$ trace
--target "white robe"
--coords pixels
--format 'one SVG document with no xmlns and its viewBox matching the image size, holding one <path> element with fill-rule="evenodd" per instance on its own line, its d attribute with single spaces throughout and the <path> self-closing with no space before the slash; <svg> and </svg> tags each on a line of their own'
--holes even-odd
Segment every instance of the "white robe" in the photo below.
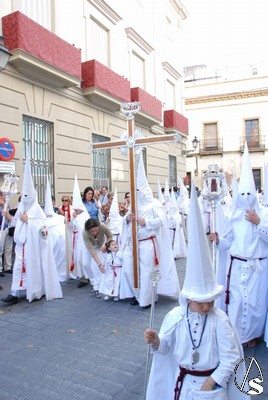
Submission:
<svg viewBox="0 0 268 400">
<path fill-rule="evenodd" d="M 121 278 L 122 262 L 122 253 L 119 251 L 115 252 L 111 252 L 106 254 L 105 261 L 105 273 L 101 277 L 100 287 L 99 291 L 105 295 L 116 297 L 119 297 L 120 282 Z"/>
<path fill-rule="evenodd" d="M 147 209 L 140 217 L 145 218 L 146 226 L 138 226 L 139 254 L 139 291 L 138 300 L 141 307 L 151 304 L 153 287 L 150 275 L 153 269 L 156 268 L 155 257 L 157 255 L 159 262 L 159 267 L 161 278 L 157 286 L 157 293 L 164 295 L 178 298 L 180 290 L 176 267 L 173 255 L 169 230 L 163 207 Z M 132 235 L 131 223 L 127 224 L 125 216 L 122 236 L 122 240 L 126 245 L 123 252 L 123 266 L 121 274 L 120 299 L 130 298 L 136 295 L 133 290 L 134 285 L 133 270 Z M 154 242 L 148 238 L 155 235 Z M 156 253 L 155 255 L 154 243 L 156 247 Z"/>
<path fill-rule="evenodd" d="M 223 238 L 221 238 L 218 246 L 218 250 L 229 249 L 231 255 L 242 259 L 246 259 L 246 262 L 236 259 L 233 260 L 230 283 L 230 302 L 228 306 L 228 314 L 240 337 L 241 343 L 245 343 L 251 340 L 262 336 L 264 329 L 267 312 L 268 298 L 268 248 L 267 244 L 268 240 L 268 231 L 267 210 L 262 209 L 258 212 L 263 221 L 257 226 L 245 220 L 243 216 L 239 216 L 231 221 L 229 228 Z M 227 261 L 229 268 L 230 259 Z"/>
<path fill-rule="evenodd" d="M 49 215 L 47 218 L 47 224 L 49 231 L 49 235 L 51 236 L 51 240 L 53 248 L 53 252 L 60 282 L 64 282 L 66 279 L 66 261 L 65 238 L 65 231 L 64 216 L 54 213 L 53 217 Z"/>
<path fill-rule="evenodd" d="M 169 215 L 168 218 L 168 223 L 170 231 L 170 235 L 172 244 L 173 254 L 174 258 L 185 258 L 187 255 L 187 247 L 182 224 L 182 219 L 181 214 L 177 210 L 173 215 Z"/>
<path fill-rule="evenodd" d="M 14 240 L 16 244 L 15 249 L 16 256 L 13 268 L 13 272 L 11 292 L 26 289 L 26 297 L 29 302 L 35 299 L 40 299 L 44 294 L 47 300 L 51 300 L 55 298 L 61 298 L 63 297 L 53 253 L 51 239 L 47 225 L 47 219 L 45 215 L 38 204 L 34 204 L 27 212 L 28 218 L 28 223 L 22 222 L 19 218 L 22 209 L 19 208 L 16 214 L 17 221 L 14 236 Z M 26 273 L 22 275 L 22 265 L 23 261 L 25 265 Z"/>
<path fill-rule="evenodd" d="M 167 314 L 164 320 L 159 333 L 160 341 L 160 345 L 158 351 L 154 351 L 154 355 L 147 390 L 146 400 L 173 400 L 176 380 L 179 374 L 179 366 L 183 367 L 189 370 L 207 370 L 216 368 L 211 376 L 222 388 L 208 392 L 200 392 L 201 385 L 206 379 L 206 377 L 198 377 L 190 375 L 185 376 L 180 396 L 180 400 L 188 400 L 201 399 L 200 394 L 207 394 L 208 398 L 215 400 L 232 400 L 251 399 L 248 395 L 243 394 L 234 384 L 234 379 L 230 376 L 234 373 L 234 369 L 243 357 L 243 350 L 231 325 L 229 318 L 222 311 L 215 307 L 208 314 L 203 336 L 198 351 L 200 356 L 198 362 L 193 365 L 192 354 L 194 351 L 192 345 L 188 327 L 185 307 L 176 307 Z M 196 339 L 195 343 L 199 343 L 200 337 L 203 327 L 205 317 L 197 313 L 189 313 L 189 320 L 193 339 Z"/>
<path fill-rule="evenodd" d="M 83 276 L 88 279 L 92 280 L 93 276 L 91 265 L 91 256 L 89 251 L 86 247 L 83 238 L 83 231 L 85 223 L 88 219 L 88 211 L 83 211 L 74 218 L 72 217 L 71 221 L 72 233 L 71 257 L 72 261 L 71 264 L 73 268 L 72 275 L 80 278 Z"/>
</svg>

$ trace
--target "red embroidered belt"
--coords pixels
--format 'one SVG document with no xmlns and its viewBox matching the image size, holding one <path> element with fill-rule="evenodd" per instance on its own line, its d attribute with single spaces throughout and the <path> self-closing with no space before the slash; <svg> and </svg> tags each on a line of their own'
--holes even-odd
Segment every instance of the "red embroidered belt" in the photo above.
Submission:
<svg viewBox="0 0 268 400">
<path fill-rule="evenodd" d="M 180 367 L 180 373 L 176 381 L 176 385 L 174 389 L 174 400 L 178 400 L 179 399 L 183 383 L 184 377 L 188 374 L 194 376 L 202 376 L 204 377 L 209 376 L 217 369 L 215 368 L 208 370 L 201 371 L 193 370 L 187 370 L 186 368 Z"/>
<path fill-rule="evenodd" d="M 155 236 L 150 236 L 150 237 L 142 239 L 137 240 L 140 242 L 144 241 L 151 240 L 153 244 L 154 252 L 155 265 L 157 266 L 159 263 L 156 250 L 155 241 L 154 242 Z"/>
</svg>

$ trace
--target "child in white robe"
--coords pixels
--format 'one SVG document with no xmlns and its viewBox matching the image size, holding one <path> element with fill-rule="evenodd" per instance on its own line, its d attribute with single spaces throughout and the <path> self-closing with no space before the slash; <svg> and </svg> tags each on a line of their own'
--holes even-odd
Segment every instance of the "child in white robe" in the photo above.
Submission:
<svg viewBox="0 0 268 400">
<path fill-rule="evenodd" d="M 194 185 L 192 183 L 192 194 L 189 217 L 189 248 L 184 285 L 180 295 L 180 306 L 173 309 L 166 315 L 158 335 L 155 330 L 149 328 L 144 331 L 144 341 L 149 344 L 154 355 L 146 396 L 146 400 L 195 400 L 199 399 L 228 400 L 239 400 L 251 398 L 246 393 L 245 386 L 243 394 L 234 383 L 234 373 L 236 366 L 244 359 L 243 350 L 236 333 L 227 315 L 222 311 L 214 306 L 214 302 L 224 290 L 223 286 L 218 284 L 213 268 L 212 261 Z M 239 386 L 243 381 L 241 375 L 245 376 L 245 368 L 239 366 L 236 378 Z"/>
<path fill-rule="evenodd" d="M 102 276 L 100 286 L 100 293 L 104 294 L 104 300 L 109 300 L 109 298 L 113 298 L 114 301 L 119 301 L 119 293 L 121 273 L 122 263 L 122 253 L 118 249 L 118 245 L 115 240 L 109 240 L 105 245 L 107 250 L 106 257 L 105 267 L 105 271 Z"/>
</svg>

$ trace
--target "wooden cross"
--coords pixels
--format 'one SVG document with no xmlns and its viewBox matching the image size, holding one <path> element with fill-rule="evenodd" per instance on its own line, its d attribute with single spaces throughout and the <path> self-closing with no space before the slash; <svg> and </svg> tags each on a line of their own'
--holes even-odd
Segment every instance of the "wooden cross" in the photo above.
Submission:
<svg viewBox="0 0 268 400">
<path fill-rule="evenodd" d="M 127 117 L 128 126 L 126 139 L 96 143 L 90 145 L 90 150 L 92 151 L 102 149 L 111 149 L 124 147 L 128 147 L 129 157 L 130 188 L 131 202 L 131 213 L 136 215 L 137 211 L 136 199 L 135 168 L 135 147 L 150 144 L 177 142 L 181 139 L 180 135 L 176 133 L 175 134 L 157 135 L 146 137 L 141 137 L 135 138 L 134 129 L 134 114 L 138 112 L 141 107 L 140 102 L 132 102 L 130 103 L 125 103 L 121 105 L 121 110 Z M 133 256 L 134 291 L 138 291 L 138 248 L 137 227 L 137 223 L 134 219 L 132 222 L 132 234 Z"/>
</svg>

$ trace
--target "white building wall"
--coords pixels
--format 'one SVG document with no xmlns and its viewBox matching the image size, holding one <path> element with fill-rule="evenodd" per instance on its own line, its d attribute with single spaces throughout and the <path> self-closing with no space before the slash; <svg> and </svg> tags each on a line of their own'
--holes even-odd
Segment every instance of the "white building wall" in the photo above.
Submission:
<svg viewBox="0 0 268 400">
<path fill-rule="evenodd" d="M 14 0 L 2 0 L 4 6 L 0 8 L 0 17 L 16 11 L 20 11 L 69 43 L 82 50 L 82 62 L 95 58 L 91 51 L 90 36 L 90 18 L 93 18 L 109 31 L 109 40 L 110 48 L 108 66 L 114 71 L 131 81 L 131 56 L 132 50 L 145 60 L 145 83 L 143 89 L 165 103 L 165 95 L 166 91 L 165 84 L 167 78 L 175 84 L 175 98 L 174 109 L 182 114 L 181 93 L 182 76 L 181 41 L 181 22 L 187 17 L 187 13 L 182 3 L 178 1 L 164 0 L 137 0 L 133 1 L 117 0 Z M 168 63 L 176 72 L 175 76 L 169 75 L 163 67 L 162 62 Z M 131 38 L 126 31 L 130 27 L 142 39 L 140 43 L 136 38 Z"/>
<path fill-rule="evenodd" d="M 257 168 L 263 171 L 263 165 L 264 161 L 268 156 L 268 116 L 267 112 L 268 100 L 268 76 L 251 77 L 245 79 L 237 80 L 227 80 L 222 82 L 206 83 L 206 80 L 202 81 L 189 82 L 185 84 L 185 115 L 189 121 L 189 139 L 188 148 L 191 148 L 191 142 L 196 135 L 200 141 L 204 140 L 204 123 L 218 123 L 218 138 L 223 140 L 223 154 L 198 153 L 200 152 L 188 153 L 186 168 L 193 176 L 196 165 L 196 160 L 195 155 L 197 155 L 197 159 L 199 174 L 195 179 L 197 186 L 202 187 L 202 175 L 207 169 L 209 163 L 217 163 L 228 176 L 235 172 L 237 179 L 240 175 L 241 161 L 242 157 L 241 148 L 241 141 L 245 136 L 245 119 L 258 119 L 260 140 L 264 143 L 265 147 L 262 151 L 250 151 L 251 164 L 253 169 Z M 262 174 L 262 184 L 263 182 L 263 172 Z"/>
<path fill-rule="evenodd" d="M 90 18 L 93 18 L 109 31 L 110 48 L 108 66 L 115 72 L 131 81 L 131 55 L 133 51 L 145 59 L 145 82 L 144 89 L 164 104 L 166 93 L 165 82 L 168 78 L 175 84 L 174 109 L 181 113 L 181 103 L 182 69 L 179 44 L 180 30 L 179 25 L 186 15 L 183 5 L 177 0 L 135 0 L 131 1 L 119 0 L 36 0 L 1 0 L 0 18 L 16 11 L 20 11 L 77 48 L 82 49 L 82 62 L 94 57 L 90 55 L 91 49 L 89 31 Z M 7 69 L 0 74 L 1 87 L 0 128 L 16 144 L 16 171 L 21 177 L 22 173 L 22 115 L 54 123 L 55 143 L 55 184 L 57 195 L 72 191 L 74 171 L 76 171 L 82 188 L 92 180 L 91 157 L 88 151 L 88 145 L 92 140 L 92 133 L 104 135 L 113 140 L 119 137 L 126 124 L 126 118 L 119 113 L 105 110 L 105 105 L 90 104 L 80 87 L 55 89 L 36 75 L 32 78 L 24 75 L 12 65 L 8 65 Z M 185 161 L 181 154 L 181 144 L 167 143 L 167 144 L 147 146 L 147 163 L 148 179 L 155 193 L 158 177 L 163 185 L 168 175 L 169 154 L 177 156 L 178 176 L 185 176 Z M 128 160 L 123 158 L 118 150 L 114 150 L 112 156 L 112 188 L 118 187 L 118 191 L 122 194 L 129 189 L 128 174 Z M 164 132 L 162 124 L 151 127 L 141 125 L 144 136 Z"/>
</svg>

